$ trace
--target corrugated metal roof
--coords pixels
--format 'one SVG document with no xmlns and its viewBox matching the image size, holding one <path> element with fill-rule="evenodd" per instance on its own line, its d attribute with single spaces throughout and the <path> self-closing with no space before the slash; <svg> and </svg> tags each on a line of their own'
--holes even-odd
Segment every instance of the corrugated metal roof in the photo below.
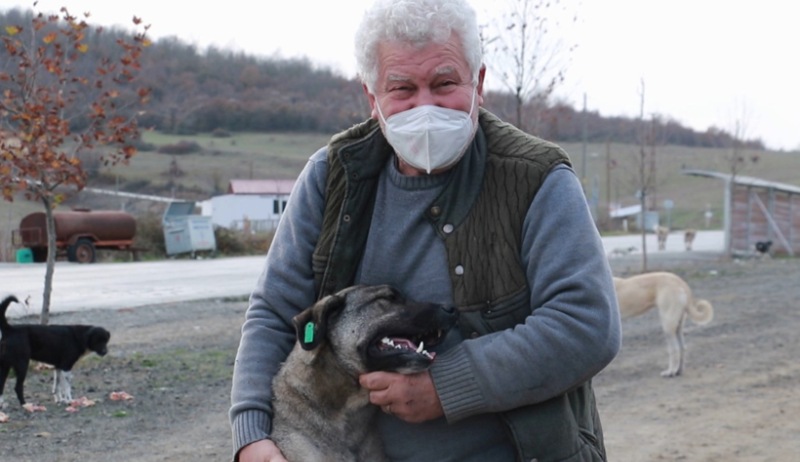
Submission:
<svg viewBox="0 0 800 462">
<path fill-rule="evenodd" d="M 229 184 L 228 193 L 235 194 L 270 194 L 289 195 L 294 185 L 295 180 L 276 179 L 260 179 L 256 180 L 244 179 L 232 179 Z"/>
<path fill-rule="evenodd" d="M 749 186 L 778 190 L 794 194 L 800 194 L 800 187 L 784 183 L 775 182 L 747 176 L 739 175 L 735 175 L 735 184 Z M 683 172 L 688 175 L 699 176 L 721 179 L 727 182 L 731 180 L 734 176 L 732 174 L 712 171 L 698 170 L 684 170 Z"/>
</svg>

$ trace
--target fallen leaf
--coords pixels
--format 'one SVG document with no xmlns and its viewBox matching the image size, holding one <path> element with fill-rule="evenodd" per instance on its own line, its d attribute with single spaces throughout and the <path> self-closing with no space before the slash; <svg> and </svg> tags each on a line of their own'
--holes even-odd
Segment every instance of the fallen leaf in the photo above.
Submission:
<svg viewBox="0 0 800 462">
<path fill-rule="evenodd" d="M 109 396 L 109 398 L 113 401 L 129 400 L 133 400 L 134 398 L 133 396 L 124 391 L 120 391 L 116 392 L 111 392 Z"/>
<path fill-rule="evenodd" d="M 27 411 L 33 413 L 33 412 L 42 411 L 46 411 L 46 407 L 44 406 L 38 405 L 31 403 L 27 403 L 22 407 Z"/>
<path fill-rule="evenodd" d="M 97 403 L 93 400 L 91 400 L 84 396 L 83 397 L 76 399 L 72 400 L 69 405 L 69 407 L 76 408 L 77 408 L 93 406 Z"/>
</svg>

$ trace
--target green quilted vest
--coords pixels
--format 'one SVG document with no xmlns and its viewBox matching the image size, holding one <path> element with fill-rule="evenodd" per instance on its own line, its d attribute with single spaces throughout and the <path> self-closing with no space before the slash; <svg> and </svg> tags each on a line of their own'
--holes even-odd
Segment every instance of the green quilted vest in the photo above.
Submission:
<svg viewBox="0 0 800 462">
<path fill-rule="evenodd" d="M 427 217 L 445 242 L 455 304 L 460 312 L 459 326 L 466 339 L 512 327 L 524 321 L 530 313 L 529 290 L 520 258 L 522 224 L 531 203 L 548 172 L 556 165 L 569 162 L 568 156 L 557 146 L 524 133 L 481 108 L 479 119 L 480 127 L 472 153 L 457 164 L 441 195 L 428 208 Z M 371 119 L 333 137 L 328 147 L 328 172 L 325 207 L 321 235 L 312 258 L 318 297 L 333 293 L 352 284 L 367 240 L 378 179 L 383 167 L 393 151 L 381 133 L 377 122 Z M 504 413 L 503 417 L 515 442 L 519 461 L 605 461 L 602 433 L 590 381 L 554 399 Z"/>
</svg>

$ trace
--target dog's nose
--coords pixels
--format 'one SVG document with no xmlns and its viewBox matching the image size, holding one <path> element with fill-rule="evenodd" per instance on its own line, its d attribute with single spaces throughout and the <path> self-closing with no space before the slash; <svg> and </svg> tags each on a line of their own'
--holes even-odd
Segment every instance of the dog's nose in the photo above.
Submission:
<svg viewBox="0 0 800 462">
<path fill-rule="evenodd" d="M 442 306 L 441 308 L 446 312 L 449 314 L 451 314 L 455 312 L 456 310 L 454 306 Z"/>
</svg>

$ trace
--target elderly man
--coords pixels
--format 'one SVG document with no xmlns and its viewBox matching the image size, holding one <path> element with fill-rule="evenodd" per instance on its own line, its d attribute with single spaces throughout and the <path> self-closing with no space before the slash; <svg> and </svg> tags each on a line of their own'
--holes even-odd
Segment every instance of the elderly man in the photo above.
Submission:
<svg viewBox="0 0 800 462">
<path fill-rule="evenodd" d="M 481 108 L 485 73 L 475 13 L 464 0 L 378 0 L 366 13 L 356 35 L 356 54 L 360 75 L 372 112 L 369 120 L 333 137 L 328 145 L 312 155 L 297 182 L 250 301 L 234 371 L 231 416 L 235 458 L 241 461 L 284 461 L 271 439 L 271 380 L 295 342 L 290 318 L 319 298 L 353 284 L 391 284 L 412 299 L 455 306 L 460 312 L 459 324 L 436 350 L 437 355 L 429 371 L 413 375 L 373 372 L 359 377 L 373 404 L 384 410 L 377 424 L 390 461 L 425 461 L 606 460 L 602 431 L 590 379 L 612 361 L 620 347 L 620 324 L 611 272 L 577 178 L 564 151 L 557 146 L 519 131 Z"/>
</svg>

